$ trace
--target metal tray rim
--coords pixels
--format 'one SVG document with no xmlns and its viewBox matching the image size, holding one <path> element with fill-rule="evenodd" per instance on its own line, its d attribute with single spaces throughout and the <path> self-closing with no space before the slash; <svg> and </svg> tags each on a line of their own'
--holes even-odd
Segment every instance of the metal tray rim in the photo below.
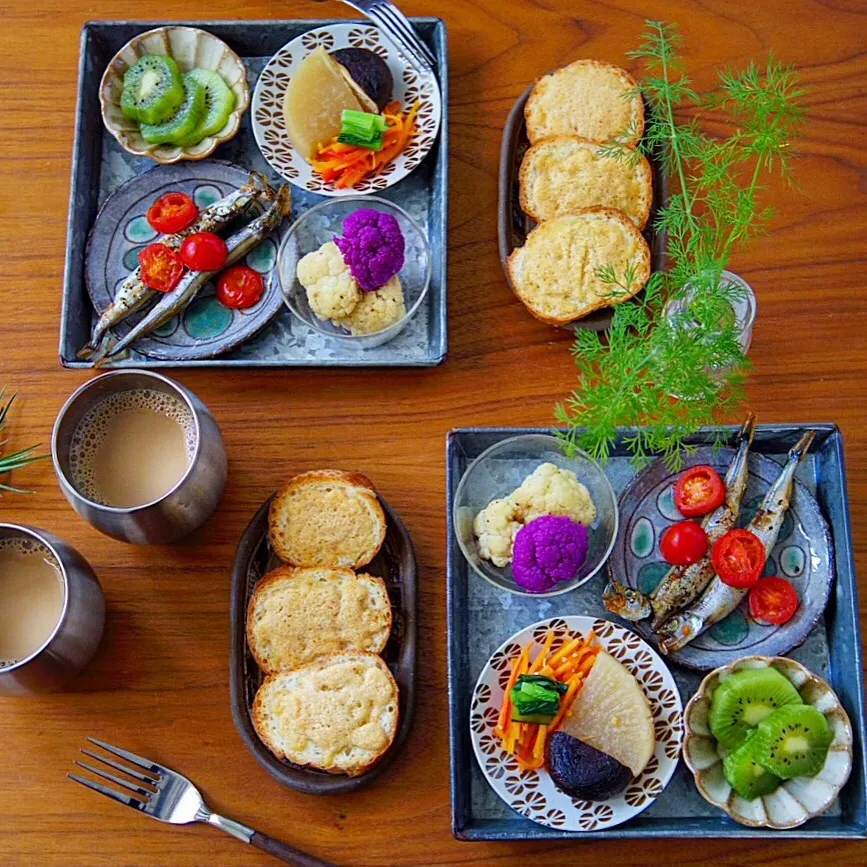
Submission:
<svg viewBox="0 0 867 867">
<path fill-rule="evenodd" d="M 617 829 L 586 833 L 556 831 L 534 823 L 516 832 L 514 820 L 491 819 L 468 821 L 469 805 L 464 803 L 466 772 L 474 760 L 468 747 L 462 696 L 457 694 L 459 675 L 458 623 L 463 616 L 455 585 L 456 566 L 462 556 L 454 539 L 452 504 L 457 481 L 453 463 L 461 436 L 479 434 L 503 438 L 524 434 L 550 434 L 558 429 L 549 427 L 465 427 L 451 429 L 446 436 L 447 541 L 447 641 L 449 706 L 450 814 L 452 834 L 458 841 L 571 840 L 665 838 L 702 838 L 867 839 L 867 816 L 857 820 L 844 814 L 839 818 L 817 817 L 800 828 L 781 831 L 743 827 L 725 817 L 680 821 L 637 818 Z M 782 433 L 814 429 L 830 439 L 838 459 L 843 527 L 834 526 L 835 550 L 843 556 L 844 568 L 837 571 L 836 586 L 843 589 L 849 601 L 845 613 L 845 628 L 853 644 L 854 676 L 855 697 L 850 715 L 856 736 L 855 763 L 863 781 L 867 779 L 867 728 L 857 587 L 852 546 L 852 535 L 841 430 L 831 422 L 760 424 L 757 429 Z M 696 437 L 706 436 L 712 429 L 703 427 Z M 619 428 L 621 438 L 631 428 Z M 737 426 L 727 425 L 722 429 L 734 431 Z"/>
</svg>

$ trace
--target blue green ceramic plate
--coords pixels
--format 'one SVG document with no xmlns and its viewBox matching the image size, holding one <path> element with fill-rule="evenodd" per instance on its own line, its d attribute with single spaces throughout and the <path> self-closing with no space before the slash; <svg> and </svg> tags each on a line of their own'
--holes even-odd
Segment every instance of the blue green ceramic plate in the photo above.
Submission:
<svg viewBox="0 0 867 867">
<path fill-rule="evenodd" d="M 829 529 L 815 498 L 802 483 L 796 482 L 795 491 L 777 543 L 767 562 L 765 575 L 781 575 L 792 582 L 798 592 L 800 605 L 793 619 L 781 626 L 761 626 L 749 617 L 746 598 L 739 608 L 681 650 L 670 655 L 673 661 L 694 669 L 707 670 L 728 664 L 745 655 L 781 656 L 802 643 L 825 610 L 833 578 L 833 552 Z M 617 580 L 644 593 L 651 593 L 670 567 L 659 554 L 659 538 L 668 526 L 683 519 L 673 504 L 673 487 L 679 474 L 670 472 L 661 461 L 656 461 L 634 476 L 621 495 L 619 502 L 621 527 L 609 564 L 609 572 Z M 738 522 L 743 527 L 750 521 L 767 489 L 779 474 L 782 465 L 767 457 L 752 452 L 749 456 L 749 479 Z M 723 476 L 735 452 L 730 449 L 701 448 L 689 459 L 689 464 L 710 464 Z M 648 641 L 657 644 L 648 621 L 629 624 Z"/>
<path fill-rule="evenodd" d="M 136 266 L 140 250 L 155 239 L 157 234 L 146 221 L 146 211 L 159 196 L 171 191 L 182 191 L 191 196 L 200 208 L 220 199 L 247 181 L 250 172 L 229 163 L 209 160 L 156 167 L 134 178 L 116 190 L 99 211 L 90 235 L 85 261 L 85 274 L 88 291 L 98 315 L 110 304 L 123 281 Z M 260 302 L 247 310 L 232 310 L 217 302 L 214 283 L 208 283 L 184 311 L 158 330 L 136 342 L 133 348 L 137 352 L 155 359 L 174 361 L 210 358 L 225 352 L 248 340 L 272 320 L 284 306 L 276 272 L 276 256 L 281 233 L 289 229 L 289 220 L 248 255 L 244 263 L 262 273 L 266 289 Z M 144 310 L 112 329 L 117 336 L 124 336 L 145 314 Z"/>
</svg>

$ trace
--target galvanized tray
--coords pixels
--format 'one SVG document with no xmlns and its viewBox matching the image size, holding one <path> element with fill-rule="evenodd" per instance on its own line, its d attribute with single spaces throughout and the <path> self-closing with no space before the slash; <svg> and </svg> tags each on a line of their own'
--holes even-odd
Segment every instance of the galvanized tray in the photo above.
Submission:
<svg viewBox="0 0 867 867">
<path fill-rule="evenodd" d="M 85 23 L 81 36 L 78 97 L 73 154 L 59 350 L 61 365 L 71 368 L 88 368 L 90 363 L 76 360 L 76 352 L 87 340 L 93 320 L 93 310 L 84 281 L 84 257 L 88 234 L 99 208 L 120 184 L 157 165 L 148 159 L 136 157 L 124 151 L 102 125 L 98 95 L 100 79 L 108 62 L 129 39 L 147 30 L 170 23 L 200 27 L 223 39 L 245 62 L 251 91 L 268 58 L 289 41 L 309 29 L 336 22 L 316 19 L 261 21 L 198 21 L 192 22 L 102 21 Z M 431 367 L 443 362 L 447 349 L 446 281 L 448 189 L 448 65 L 446 24 L 439 18 L 413 18 L 418 34 L 436 52 L 439 82 L 444 107 L 439 137 L 427 157 L 410 176 L 381 194 L 407 210 L 427 232 L 434 255 L 430 289 L 426 302 L 400 335 L 383 346 L 364 351 L 347 348 L 303 325 L 286 308 L 254 338 L 218 358 L 186 361 L 159 361 L 133 352 L 130 357 L 111 365 L 115 367 L 157 368 L 164 367 Z M 218 147 L 212 157 L 266 173 L 273 183 L 283 182 L 261 156 L 253 136 L 248 111 L 236 138 Z M 324 197 L 293 187 L 292 218 L 296 218 Z"/>
<path fill-rule="evenodd" d="M 473 573 L 459 550 L 452 522 L 452 508 L 458 484 L 468 465 L 484 450 L 507 437 L 529 433 L 550 433 L 547 429 L 478 428 L 453 430 L 447 438 L 448 580 L 448 657 L 452 831 L 459 840 L 536 840 L 665 837 L 867 838 L 867 733 L 856 584 L 841 432 L 834 424 L 759 425 L 751 450 L 782 462 L 786 452 L 807 428 L 819 432 L 811 452 L 796 475 L 816 496 L 832 530 L 836 578 L 827 609 L 802 646 L 788 654 L 830 682 L 850 716 L 855 734 L 853 771 L 837 802 L 826 814 L 790 831 L 752 829 L 735 823 L 699 795 L 689 771 L 682 761 L 668 787 L 644 813 L 613 830 L 581 833 L 552 830 L 518 815 L 503 803 L 486 782 L 474 758 L 469 735 L 469 708 L 474 682 L 493 650 L 523 626 L 556 614 L 582 614 L 610 617 L 600 602 L 605 576 L 601 574 L 571 593 L 547 600 L 504 593 Z M 625 448 L 619 444 L 605 469 L 618 495 L 635 473 Z M 703 673 L 670 664 L 685 704 L 697 688 Z M 695 445 L 708 444 L 708 433 L 695 436 Z"/>
</svg>

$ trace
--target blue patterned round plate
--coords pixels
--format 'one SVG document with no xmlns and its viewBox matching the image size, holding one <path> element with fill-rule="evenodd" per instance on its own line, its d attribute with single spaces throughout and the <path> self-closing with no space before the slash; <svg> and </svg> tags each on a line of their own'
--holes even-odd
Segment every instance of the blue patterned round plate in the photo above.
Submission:
<svg viewBox="0 0 867 867">
<path fill-rule="evenodd" d="M 147 222 L 146 211 L 157 198 L 171 191 L 186 192 L 202 209 L 248 181 L 249 172 L 230 163 L 208 160 L 156 167 L 132 179 L 115 191 L 101 208 L 90 234 L 85 261 L 86 284 L 97 315 L 110 304 L 123 281 L 136 266 L 139 251 L 156 239 L 157 234 Z M 265 285 L 263 297 L 257 304 L 247 310 L 232 310 L 217 302 L 214 283 L 209 282 L 182 313 L 154 332 L 136 341 L 133 350 L 151 358 L 174 361 L 208 358 L 224 353 L 251 338 L 282 309 L 283 301 L 276 271 L 276 255 L 280 237 L 290 227 L 288 221 L 248 255 L 243 263 L 262 273 Z M 111 330 L 118 336 L 124 336 L 148 311 L 134 314 Z"/>
<path fill-rule="evenodd" d="M 746 597 L 738 609 L 669 658 L 692 669 L 708 670 L 728 664 L 745 655 L 781 656 L 802 643 L 826 608 L 833 576 L 833 552 L 829 529 L 815 498 L 803 484 L 796 480 L 792 500 L 777 542 L 766 564 L 765 575 L 779 575 L 791 581 L 798 593 L 800 605 L 792 620 L 781 626 L 761 626 L 749 617 Z M 619 502 L 621 529 L 609 562 L 609 573 L 616 580 L 647 595 L 654 589 L 670 567 L 659 553 L 658 540 L 668 526 L 683 519 L 673 503 L 673 488 L 679 474 L 669 471 L 662 461 L 656 461 L 636 474 L 622 493 Z M 737 526 L 748 524 L 767 490 L 780 473 L 781 464 L 765 456 L 751 452 L 748 458 L 749 478 Z M 715 468 L 723 478 L 734 453 L 732 449 L 701 448 L 690 458 L 689 465 L 707 464 Z M 651 643 L 658 644 L 647 620 L 629 624 Z"/>
</svg>

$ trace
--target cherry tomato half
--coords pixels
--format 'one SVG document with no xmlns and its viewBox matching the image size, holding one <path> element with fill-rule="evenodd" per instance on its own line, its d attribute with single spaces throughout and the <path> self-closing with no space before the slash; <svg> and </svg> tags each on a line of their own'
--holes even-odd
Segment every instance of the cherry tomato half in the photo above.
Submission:
<svg viewBox="0 0 867 867">
<path fill-rule="evenodd" d="M 185 239 L 181 247 L 180 253 L 183 263 L 192 270 L 201 271 L 218 271 L 224 266 L 228 253 L 225 241 L 217 235 L 211 232 L 199 232 L 190 235 Z"/>
<path fill-rule="evenodd" d="M 792 584 L 784 578 L 774 576 L 760 579 L 750 591 L 749 596 L 749 608 L 752 618 L 757 622 L 763 625 L 780 625 L 786 623 L 794 616 L 799 604 L 798 594 Z"/>
<path fill-rule="evenodd" d="M 708 547 L 708 540 L 704 529 L 696 522 L 689 520 L 685 520 L 668 527 L 663 534 L 660 541 L 660 550 L 665 560 L 673 565 L 689 565 L 698 561 L 705 555 Z"/>
<path fill-rule="evenodd" d="M 147 221 L 154 229 L 163 234 L 174 234 L 190 226 L 198 216 L 198 208 L 189 196 L 181 192 L 170 192 L 157 199 L 147 212 Z"/>
<path fill-rule="evenodd" d="M 240 265 L 229 268 L 221 274 L 217 283 L 217 300 L 228 308 L 244 309 L 254 306 L 261 298 L 264 292 L 264 282 L 262 276 L 255 270 L 246 266 Z"/>
<path fill-rule="evenodd" d="M 725 497 L 725 486 L 719 475 L 712 467 L 705 465 L 700 465 L 689 468 L 680 475 L 674 487 L 674 502 L 678 510 L 686 517 L 698 517 L 709 513 L 721 505 Z"/>
<path fill-rule="evenodd" d="M 713 546 L 711 557 L 715 571 L 722 581 L 730 586 L 743 589 L 751 587 L 759 580 L 766 561 L 766 556 L 763 543 L 755 534 L 745 529 L 733 529 L 724 534 Z"/>
<path fill-rule="evenodd" d="M 165 244 L 155 243 L 149 245 L 139 252 L 138 260 L 141 270 L 141 278 L 143 283 L 151 289 L 162 292 L 169 292 L 177 286 L 184 272 L 184 265 L 177 253 Z"/>
</svg>

